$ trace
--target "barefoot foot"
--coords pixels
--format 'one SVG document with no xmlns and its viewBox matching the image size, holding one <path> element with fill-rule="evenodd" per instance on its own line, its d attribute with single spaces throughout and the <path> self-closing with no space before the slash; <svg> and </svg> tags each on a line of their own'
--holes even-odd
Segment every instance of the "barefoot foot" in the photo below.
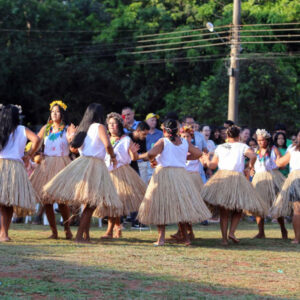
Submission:
<svg viewBox="0 0 300 300">
<path fill-rule="evenodd" d="M 67 240 L 71 240 L 73 237 L 73 235 L 71 231 L 68 231 L 65 233 L 66 237 Z"/>
<path fill-rule="evenodd" d="M 288 240 L 288 232 L 286 229 L 281 231 L 282 235 L 282 239 L 286 240 L 287 238 Z"/>
<path fill-rule="evenodd" d="M 297 239 L 293 239 L 295 240 L 291 241 L 292 244 L 299 244 L 300 243 Z"/>
<path fill-rule="evenodd" d="M 227 237 L 230 239 L 235 243 L 239 243 L 240 241 L 240 240 L 236 238 L 233 234 L 231 234 Z"/>
<path fill-rule="evenodd" d="M 265 239 L 265 234 L 261 234 L 259 233 L 252 238 L 254 239 Z"/>
<path fill-rule="evenodd" d="M 58 235 L 57 234 L 53 234 L 49 236 L 48 239 L 58 239 Z"/>
</svg>

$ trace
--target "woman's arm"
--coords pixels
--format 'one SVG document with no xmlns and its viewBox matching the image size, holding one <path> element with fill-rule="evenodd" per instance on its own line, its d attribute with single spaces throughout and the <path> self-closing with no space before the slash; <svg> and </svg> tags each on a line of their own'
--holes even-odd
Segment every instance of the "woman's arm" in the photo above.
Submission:
<svg viewBox="0 0 300 300">
<path fill-rule="evenodd" d="M 129 147 L 128 152 L 132 161 L 134 161 L 138 160 L 139 156 L 138 151 L 140 148 L 141 147 L 137 144 L 132 142 L 132 140 L 130 140 L 130 144 Z"/>
<path fill-rule="evenodd" d="M 100 124 L 98 128 L 98 135 L 100 139 L 104 145 L 105 148 L 107 153 L 109 154 L 111 158 L 111 162 L 113 162 L 114 168 L 117 164 L 116 156 L 115 154 L 112 146 L 110 142 L 109 137 L 107 133 L 106 129 L 104 125 Z"/>
<path fill-rule="evenodd" d="M 164 148 L 164 141 L 163 139 L 159 139 L 155 144 L 153 148 L 152 148 L 147 152 L 139 155 L 139 159 L 149 160 L 150 161 L 154 160 L 156 156 L 162 152 Z"/>
<path fill-rule="evenodd" d="M 286 166 L 288 164 L 289 164 L 291 156 L 290 158 L 290 152 L 286 152 L 286 154 L 285 155 L 281 157 L 277 157 L 276 161 L 276 165 L 280 168 L 282 168 Z"/>
<path fill-rule="evenodd" d="M 198 148 L 193 145 L 194 144 L 189 143 L 189 147 L 188 150 L 189 154 L 187 158 L 187 160 L 194 160 L 199 159 L 202 155 L 202 151 Z"/>
<path fill-rule="evenodd" d="M 254 170 L 254 165 L 257 158 L 257 157 L 253 150 L 249 148 L 249 150 L 248 148 L 244 154 L 247 158 L 248 157 L 250 161 L 249 160 L 249 164 L 250 172 L 253 168 Z"/>
<path fill-rule="evenodd" d="M 39 146 L 40 142 L 40 137 L 33 132 L 29 129 L 25 127 L 25 132 L 27 139 L 31 141 L 32 143 L 31 149 L 28 151 L 26 155 L 23 159 L 24 162 L 26 166 L 27 166 L 30 159 L 32 159 Z"/>
<path fill-rule="evenodd" d="M 215 153 L 212 159 L 210 161 L 210 155 L 208 154 L 204 154 L 203 157 L 204 161 L 207 166 L 207 168 L 208 168 L 212 170 L 216 169 L 218 166 L 218 157 Z"/>
</svg>

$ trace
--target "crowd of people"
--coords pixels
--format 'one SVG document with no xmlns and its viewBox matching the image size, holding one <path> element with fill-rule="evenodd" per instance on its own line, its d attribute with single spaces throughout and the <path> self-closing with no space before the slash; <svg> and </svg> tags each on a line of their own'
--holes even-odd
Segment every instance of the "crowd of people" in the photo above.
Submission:
<svg viewBox="0 0 300 300">
<path fill-rule="evenodd" d="M 39 216 L 45 211 L 51 230 L 50 238 L 57 239 L 58 234 L 53 206 L 56 202 L 63 221 L 66 239 L 73 239 L 70 224 L 72 217 L 80 215 L 79 225 L 75 240 L 82 243 L 90 243 L 89 230 L 92 216 L 108 219 L 107 230 L 101 239 L 121 238 L 122 234 L 122 219 L 130 216 L 133 228 L 142 228 L 148 225 L 156 225 L 158 229 L 158 238 L 154 245 L 161 246 L 165 244 L 165 225 L 178 223 L 178 232 L 170 237 L 175 241 L 189 245 L 195 237 L 192 225 L 219 216 L 222 239 L 222 245 L 227 246 L 230 240 L 235 243 L 240 242 L 235 233 L 242 216 L 246 214 L 254 217 L 258 225 L 258 233 L 254 238 L 265 238 L 264 223 L 266 215 L 278 220 L 283 240 L 289 238 L 285 223 L 285 217 L 292 216 L 295 237 L 292 243 L 300 244 L 300 131 L 296 132 L 288 139 L 285 126 L 279 123 L 271 134 L 266 129 L 251 129 L 247 127 L 239 127 L 228 119 L 221 127 L 198 124 L 191 115 L 179 120 L 177 113 L 171 112 L 161 119 L 156 113 L 148 113 L 143 121 L 136 121 L 133 108 L 125 107 L 120 114 L 112 111 L 105 118 L 101 104 L 93 103 L 88 106 L 79 125 L 70 124 L 67 113 L 67 105 L 60 100 L 55 100 L 50 105 L 50 114 L 46 123 L 37 134 L 19 123 L 20 107 L 14 105 L 0 105 L 0 215 L 1 221 L 0 242 L 10 241 L 8 230 L 14 213 L 19 216 L 35 213 L 36 203 L 40 203 Z"/>
</svg>

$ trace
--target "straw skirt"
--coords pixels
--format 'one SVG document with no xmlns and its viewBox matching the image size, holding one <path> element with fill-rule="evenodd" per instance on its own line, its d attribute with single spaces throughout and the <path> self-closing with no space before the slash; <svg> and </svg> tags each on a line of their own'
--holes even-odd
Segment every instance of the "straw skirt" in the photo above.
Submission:
<svg viewBox="0 0 300 300">
<path fill-rule="evenodd" d="M 201 197 L 201 196 L 194 184 L 187 171 L 183 168 L 165 167 L 166 168 L 156 167 L 139 210 L 137 217 L 141 223 L 158 225 L 171 224 L 182 222 L 188 222 L 195 223 L 211 218 L 211 214 Z"/>
<path fill-rule="evenodd" d="M 39 196 L 39 200 L 44 204 L 51 204 L 55 202 L 54 199 L 47 197 L 43 196 L 42 193 L 43 186 L 47 184 L 52 178 L 68 165 L 71 161 L 68 156 L 63 157 L 49 156 L 45 156 L 40 165 L 39 163 L 30 177 L 30 180 L 36 192 Z"/>
<path fill-rule="evenodd" d="M 36 195 L 34 190 L 28 178 L 28 176 L 23 163 L 19 161 L 13 160 L 4 159 L 0 159 L 0 204 L 7 206 L 13 206 L 15 211 L 19 216 L 21 212 L 23 216 L 34 213 L 35 209 L 36 201 Z"/>
<path fill-rule="evenodd" d="M 291 214 L 292 210 L 293 202 L 299 202 L 300 200 L 300 170 L 295 170 L 290 173 L 284 183 L 281 190 L 276 199 L 276 200 L 271 209 L 271 213 L 272 217 L 276 217 L 277 218 L 283 216 L 288 216 Z"/>
<path fill-rule="evenodd" d="M 273 171 L 268 171 L 255 173 L 254 178 L 253 176 L 252 184 L 257 193 L 259 194 L 262 200 L 264 200 L 269 209 L 271 208 L 276 199 L 277 195 L 281 189 L 282 186 L 285 180 L 285 178 L 281 173 L 280 171 L 276 170 L 271 170 Z"/>
<path fill-rule="evenodd" d="M 85 205 L 96 206 L 98 211 L 99 216 L 109 216 L 113 217 L 118 216 L 122 213 L 123 206 L 117 195 L 106 166 L 102 160 L 94 157 L 89 157 L 81 156 L 73 161 L 44 186 L 43 191 L 43 197 L 51 198 L 53 201 L 64 204 L 77 205 Z"/>
<path fill-rule="evenodd" d="M 201 193 L 202 190 L 204 185 L 203 181 L 199 173 L 200 172 L 188 172 L 189 175 L 191 179 L 195 185 L 199 193 Z"/>
<path fill-rule="evenodd" d="M 220 206 L 232 210 L 245 210 L 250 212 L 253 214 L 263 216 L 267 215 L 268 211 L 268 207 L 264 201 L 260 197 L 254 189 L 249 181 L 245 177 L 243 174 L 235 171 L 223 170 L 218 170 L 210 179 L 204 186 L 201 194 L 204 200 L 205 201 L 215 206 Z"/>
<path fill-rule="evenodd" d="M 118 195 L 120 199 L 123 204 L 123 211 L 122 215 L 127 215 L 138 210 L 143 199 L 146 191 L 146 185 L 141 178 L 133 168 L 128 165 L 125 165 L 121 167 L 111 171 L 110 176 L 115 187 Z"/>
</svg>

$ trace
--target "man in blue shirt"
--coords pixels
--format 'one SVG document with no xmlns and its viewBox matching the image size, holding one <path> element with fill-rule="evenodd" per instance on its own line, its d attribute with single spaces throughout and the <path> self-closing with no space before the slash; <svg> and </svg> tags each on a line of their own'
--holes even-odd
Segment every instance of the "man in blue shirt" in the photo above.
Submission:
<svg viewBox="0 0 300 300">
<path fill-rule="evenodd" d="M 153 113 L 149 113 L 146 117 L 145 120 L 148 125 L 149 125 L 150 129 L 148 134 L 146 138 L 146 145 L 147 151 L 149 151 L 159 139 L 163 137 L 163 132 L 160 130 L 156 128 L 157 124 L 157 120 L 159 119 L 159 115 Z M 149 162 L 147 162 L 147 182 L 150 180 L 153 173 L 153 168 L 151 167 Z"/>
<path fill-rule="evenodd" d="M 124 107 L 122 110 L 122 115 L 124 122 L 124 131 L 127 135 L 135 130 L 136 130 L 137 126 L 139 123 L 139 121 L 137 121 L 134 119 L 135 113 L 133 109 L 129 107 Z"/>
</svg>

